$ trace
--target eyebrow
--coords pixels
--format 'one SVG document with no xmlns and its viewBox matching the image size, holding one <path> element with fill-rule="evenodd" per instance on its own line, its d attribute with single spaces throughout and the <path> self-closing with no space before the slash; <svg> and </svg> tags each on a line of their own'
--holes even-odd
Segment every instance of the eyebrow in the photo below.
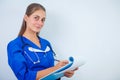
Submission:
<svg viewBox="0 0 120 80">
<path fill-rule="evenodd" d="M 35 16 L 42 18 L 40 17 L 42 16 L 36 15 L 32 15 Z M 47 17 L 42 17 L 45 18 Z"/>
</svg>

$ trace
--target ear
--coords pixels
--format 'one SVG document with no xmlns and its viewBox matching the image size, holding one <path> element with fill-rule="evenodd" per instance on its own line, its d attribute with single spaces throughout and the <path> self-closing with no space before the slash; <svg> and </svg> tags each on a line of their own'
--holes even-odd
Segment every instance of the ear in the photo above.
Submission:
<svg viewBox="0 0 120 80">
<path fill-rule="evenodd" d="M 25 13 L 24 18 L 24 19 L 27 23 L 28 17 Z"/>
</svg>

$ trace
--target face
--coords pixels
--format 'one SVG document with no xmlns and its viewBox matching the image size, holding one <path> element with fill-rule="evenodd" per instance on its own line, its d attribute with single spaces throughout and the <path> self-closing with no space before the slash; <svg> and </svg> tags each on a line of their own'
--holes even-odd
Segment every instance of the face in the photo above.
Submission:
<svg viewBox="0 0 120 80">
<path fill-rule="evenodd" d="M 31 15 L 28 17 L 29 16 L 25 15 L 24 19 L 26 22 L 27 26 L 26 31 L 35 32 L 36 33 L 40 32 L 40 31 L 44 24 L 46 15 L 44 11 L 42 10 L 38 10 L 36 11 Z"/>
</svg>

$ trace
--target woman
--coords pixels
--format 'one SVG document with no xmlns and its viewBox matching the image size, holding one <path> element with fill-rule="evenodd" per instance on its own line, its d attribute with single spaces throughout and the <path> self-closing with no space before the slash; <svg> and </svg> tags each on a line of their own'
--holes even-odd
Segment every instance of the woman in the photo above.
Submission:
<svg viewBox="0 0 120 80">
<path fill-rule="evenodd" d="M 55 66 L 54 63 L 54 51 L 52 49 L 51 44 L 47 40 L 42 38 L 38 35 L 44 24 L 46 16 L 46 12 L 45 8 L 41 5 L 37 3 L 31 3 L 27 8 L 26 12 L 24 16 L 23 21 L 20 32 L 19 33 L 17 38 L 9 42 L 8 47 L 7 45 L 8 57 L 8 62 L 11 68 L 16 76 L 18 80 L 38 80 L 43 77 L 54 71 L 63 66 L 67 64 L 68 62 L 69 61 L 65 60 L 58 62 Z M 75 70 L 71 71 L 68 71 L 64 73 L 64 76 L 68 77 L 72 77 L 72 74 L 73 76 Z M 59 78 L 58 80 L 60 80 Z"/>
</svg>

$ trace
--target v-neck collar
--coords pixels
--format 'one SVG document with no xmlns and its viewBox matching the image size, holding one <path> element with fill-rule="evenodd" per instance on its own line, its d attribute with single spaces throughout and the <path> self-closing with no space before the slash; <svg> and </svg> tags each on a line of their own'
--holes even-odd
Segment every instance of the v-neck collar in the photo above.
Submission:
<svg viewBox="0 0 120 80">
<path fill-rule="evenodd" d="M 23 39 L 23 41 L 31 46 L 42 50 L 42 45 L 40 37 L 37 38 L 39 38 L 40 46 L 41 47 L 38 46 L 30 40 L 27 38 L 23 36 L 21 36 Z"/>
</svg>

